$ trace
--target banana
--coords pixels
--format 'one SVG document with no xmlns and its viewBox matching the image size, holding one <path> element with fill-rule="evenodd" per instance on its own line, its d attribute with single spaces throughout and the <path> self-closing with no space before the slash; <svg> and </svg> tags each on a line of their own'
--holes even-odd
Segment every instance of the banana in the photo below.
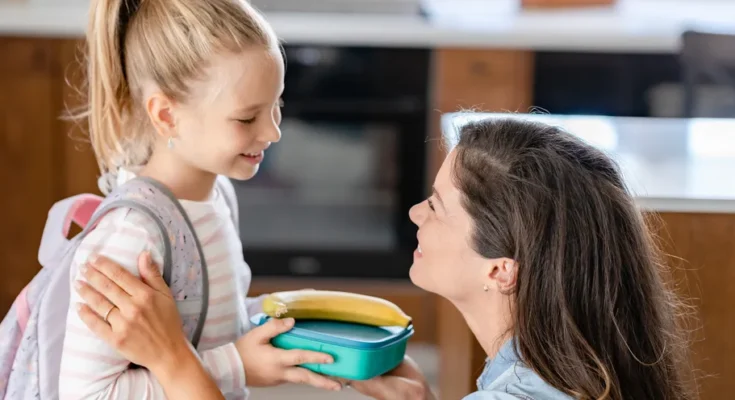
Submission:
<svg viewBox="0 0 735 400">
<path fill-rule="evenodd" d="M 277 292 L 266 296 L 263 302 L 263 312 L 273 318 L 313 319 L 358 323 L 375 326 L 393 326 L 408 327 L 411 323 L 412 319 L 393 303 L 380 298 L 359 294 L 345 292 L 314 290 L 299 290 L 295 291 Z"/>
</svg>

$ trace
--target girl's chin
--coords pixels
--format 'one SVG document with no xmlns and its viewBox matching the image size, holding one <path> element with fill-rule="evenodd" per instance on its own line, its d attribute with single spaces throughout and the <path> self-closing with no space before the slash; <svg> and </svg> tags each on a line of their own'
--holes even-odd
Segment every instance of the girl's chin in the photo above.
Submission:
<svg viewBox="0 0 735 400">
<path fill-rule="evenodd" d="M 242 163 L 238 163 L 230 172 L 228 175 L 229 178 L 237 180 L 242 181 L 248 180 L 254 177 L 257 173 L 259 169 L 258 165 L 253 166 L 251 165 L 242 165 Z"/>
</svg>

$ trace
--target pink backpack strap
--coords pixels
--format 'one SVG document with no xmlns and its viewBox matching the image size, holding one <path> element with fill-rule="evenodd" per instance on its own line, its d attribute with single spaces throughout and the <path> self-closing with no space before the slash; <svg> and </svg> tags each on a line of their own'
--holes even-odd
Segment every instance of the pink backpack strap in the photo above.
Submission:
<svg viewBox="0 0 735 400">
<path fill-rule="evenodd" d="M 52 265 L 60 257 L 59 252 L 68 242 L 67 236 L 73 222 L 84 228 L 87 224 L 103 199 L 98 196 L 90 194 L 82 194 L 65 199 L 54 204 L 49 212 L 49 216 L 44 230 L 39 250 L 38 259 L 42 266 Z M 28 297 L 29 286 L 26 286 L 17 297 L 14 305 L 20 330 L 24 332 L 31 313 Z"/>
<path fill-rule="evenodd" d="M 31 312 L 27 297 L 28 289 L 27 285 L 21 292 L 16 299 L 15 302 L 16 315 L 21 332 L 25 331 Z"/>
<path fill-rule="evenodd" d="M 53 265 L 53 261 L 59 258 L 58 252 L 68 244 L 67 236 L 73 222 L 79 224 L 83 229 L 87 225 L 93 214 L 103 200 L 102 197 L 91 194 L 83 194 L 70 197 L 55 203 L 50 210 L 44 230 L 39 248 L 38 259 L 42 266 Z"/>
</svg>

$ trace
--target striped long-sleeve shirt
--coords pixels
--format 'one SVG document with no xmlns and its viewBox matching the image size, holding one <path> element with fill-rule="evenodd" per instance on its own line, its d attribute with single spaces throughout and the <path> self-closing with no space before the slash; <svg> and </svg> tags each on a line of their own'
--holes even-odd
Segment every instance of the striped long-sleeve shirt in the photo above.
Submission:
<svg viewBox="0 0 735 400">
<path fill-rule="evenodd" d="M 247 397 L 246 382 L 242 362 L 233 342 L 249 328 L 248 313 L 256 312 L 261 303 L 257 299 L 245 299 L 250 282 L 250 271 L 243 259 L 241 243 L 235 227 L 230 217 L 230 210 L 222 194 L 215 190 L 210 199 L 204 202 L 180 201 L 190 219 L 202 246 L 209 273 L 209 308 L 199 346 L 199 358 L 228 399 L 243 399 Z M 164 391 L 153 375 L 146 369 L 129 369 L 129 362 L 114 349 L 92 333 L 80 319 L 74 305 L 82 301 L 72 286 L 61 366 L 60 383 L 60 399 L 166 399 Z M 70 286 L 77 279 L 81 279 L 78 269 L 94 253 L 110 258 L 138 276 L 137 259 L 142 252 L 147 250 L 158 265 L 162 265 L 163 244 L 154 223 L 144 215 L 131 209 L 117 209 L 105 216 L 94 230 L 84 238 L 74 257 L 72 265 Z M 133 176 L 131 172 L 121 171 L 118 182 L 123 182 Z"/>
</svg>

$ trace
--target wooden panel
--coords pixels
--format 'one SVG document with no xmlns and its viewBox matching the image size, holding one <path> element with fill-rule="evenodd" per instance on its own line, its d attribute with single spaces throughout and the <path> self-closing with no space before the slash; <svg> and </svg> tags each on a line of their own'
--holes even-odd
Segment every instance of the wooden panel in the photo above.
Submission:
<svg viewBox="0 0 735 400">
<path fill-rule="evenodd" d="M 54 113 L 57 90 L 58 70 L 54 42 L 49 40 L 31 40 L 11 38 L 0 38 L 0 185 L 5 189 L 0 201 L 3 218 L 0 227 L 0 313 L 4 314 L 18 293 L 38 270 L 37 251 L 48 209 L 53 202 L 58 186 L 53 173 L 57 164 L 54 138 L 55 124 L 51 117 Z"/>
<path fill-rule="evenodd" d="M 507 112 L 527 112 L 532 103 L 533 67 L 533 53 L 522 51 L 453 49 L 441 49 L 436 51 L 434 60 L 433 99 L 432 131 L 427 150 L 429 154 L 427 182 L 432 183 L 445 154 L 441 141 L 440 116 L 444 113 L 470 109 L 480 111 Z M 482 369 L 485 356 L 463 318 L 452 304 L 444 300 L 437 300 L 437 319 L 438 343 L 440 354 L 440 399 L 460 399 L 475 390 L 477 378 Z"/>
<path fill-rule="evenodd" d="M 404 282 L 373 280 L 314 279 L 262 278 L 256 277 L 253 282 L 248 295 L 253 296 L 281 291 L 294 290 L 309 288 L 313 289 L 346 291 L 379 297 L 383 298 L 396 304 L 406 313 L 412 317 L 415 333 L 410 342 L 436 343 L 436 329 L 434 299 L 432 295 L 416 287 L 409 282 Z"/>
<path fill-rule="evenodd" d="M 486 111 L 527 111 L 531 102 L 533 78 L 533 56 L 531 52 L 508 50 L 439 49 L 435 52 L 434 81 L 434 96 L 435 104 L 441 112 L 457 111 L 461 108 L 471 108 Z"/>
<path fill-rule="evenodd" d="M 735 303 L 735 250 L 735 215 L 664 213 L 660 217 L 662 224 L 653 225 L 657 229 L 664 251 L 669 255 L 669 263 L 673 268 L 673 276 L 680 292 L 690 304 L 696 307 L 697 325 L 693 326 L 693 359 L 694 365 L 701 375 L 701 399 L 706 400 L 730 399 L 735 391 L 735 344 L 732 334 L 735 330 L 735 313 L 732 308 Z"/>
<path fill-rule="evenodd" d="M 533 82 L 533 53 L 524 51 L 456 49 L 452 48 L 435 50 L 432 83 L 432 108 L 428 166 L 428 182 L 432 183 L 445 154 L 441 140 L 440 119 L 442 114 L 469 109 L 479 111 L 506 112 L 527 112 L 532 104 Z"/>
</svg>

